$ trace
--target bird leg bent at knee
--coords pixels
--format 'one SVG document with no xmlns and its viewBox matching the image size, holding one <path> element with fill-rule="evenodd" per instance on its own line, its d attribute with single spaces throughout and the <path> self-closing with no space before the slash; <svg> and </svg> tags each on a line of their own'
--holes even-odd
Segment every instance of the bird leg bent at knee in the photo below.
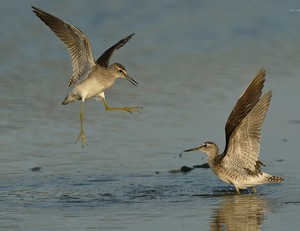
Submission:
<svg viewBox="0 0 300 231">
<path fill-rule="evenodd" d="M 115 107 L 109 107 L 107 104 L 105 99 L 103 97 L 102 99 L 106 110 L 121 110 L 126 111 L 130 113 L 137 112 L 141 112 L 141 109 L 143 109 L 143 107 L 136 106 L 134 107 L 121 107 L 123 108 L 119 107 L 121 108 Z"/>
</svg>

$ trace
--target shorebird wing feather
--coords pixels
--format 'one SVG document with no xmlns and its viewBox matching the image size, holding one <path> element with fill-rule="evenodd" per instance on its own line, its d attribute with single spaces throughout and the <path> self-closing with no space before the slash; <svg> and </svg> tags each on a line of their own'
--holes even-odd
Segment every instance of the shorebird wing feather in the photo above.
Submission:
<svg viewBox="0 0 300 231">
<path fill-rule="evenodd" d="M 249 113 L 234 130 L 230 138 L 228 146 L 227 151 L 222 160 L 222 163 L 226 166 L 234 166 L 235 168 L 239 168 L 244 171 L 245 170 L 249 173 L 255 174 L 260 173 L 260 169 L 262 164 L 258 159 L 260 150 L 261 128 L 270 104 L 272 93 L 271 91 L 268 91 L 259 101 Z"/>
<path fill-rule="evenodd" d="M 231 114 L 229 116 L 225 126 L 226 146 L 224 152 L 225 154 L 228 148 L 229 140 L 234 130 L 239 124 L 248 114 L 253 108 L 256 105 L 260 98 L 262 93 L 262 89 L 265 81 L 265 76 L 266 74 L 264 69 L 262 67 L 250 83 L 246 89 L 242 94 L 232 110 Z"/>
<path fill-rule="evenodd" d="M 108 49 L 97 59 L 96 63 L 97 63 L 102 66 L 107 67 L 109 66 L 109 61 L 114 51 L 122 47 L 131 39 L 134 34 L 134 33 L 122 39 L 114 45 Z"/>
<path fill-rule="evenodd" d="M 82 80 L 87 77 L 89 73 L 95 65 L 95 63 L 92 52 L 91 47 L 89 40 L 86 35 L 74 26 L 42 10 L 35 7 L 32 7 L 35 14 L 49 27 L 64 44 L 67 48 L 71 57 L 73 72 L 72 76 L 69 82 L 69 87 L 80 79 Z"/>
</svg>

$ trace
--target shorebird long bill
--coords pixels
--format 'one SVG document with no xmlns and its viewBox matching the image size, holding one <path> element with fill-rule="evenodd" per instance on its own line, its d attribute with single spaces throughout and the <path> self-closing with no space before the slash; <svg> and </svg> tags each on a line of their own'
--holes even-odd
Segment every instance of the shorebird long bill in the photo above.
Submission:
<svg viewBox="0 0 300 231">
<path fill-rule="evenodd" d="M 135 86 L 138 86 L 139 85 L 137 81 L 136 81 L 132 78 L 129 76 L 124 77 L 131 83 Z"/>
<path fill-rule="evenodd" d="M 188 152 L 195 151 L 199 150 L 202 146 L 201 144 L 201 146 L 194 148 L 185 150 L 182 152 Z"/>
<path fill-rule="evenodd" d="M 185 150 L 180 153 L 179 156 L 181 158 L 184 152 L 189 152 L 199 150 L 202 146 L 201 144 L 201 146 L 194 148 Z"/>
</svg>

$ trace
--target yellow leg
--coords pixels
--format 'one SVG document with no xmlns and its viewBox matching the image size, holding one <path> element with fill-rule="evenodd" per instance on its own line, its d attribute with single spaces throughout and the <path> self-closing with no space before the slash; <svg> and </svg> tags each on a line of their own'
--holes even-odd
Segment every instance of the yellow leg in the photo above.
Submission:
<svg viewBox="0 0 300 231">
<path fill-rule="evenodd" d="M 78 137 L 76 143 L 77 143 L 79 139 L 81 139 L 82 147 L 83 149 L 85 144 L 88 145 L 88 144 L 86 140 L 84 131 L 83 127 L 84 113 L 84 102 L 83 100 L 81 104 L 80 117 L 80 121 L 81 129 Z"/>
<path fill-rule="evenodd" d="M 133 107 L 125 107 L 121 108 L 111 107 L 108 106 L 105 99 L 104 98 L 102 99 L 106 110 L 122 110 L 126 111 L 130 113 L 137 112 L 141 112 L 141 109 L 143 109 L 143 107 L 137 107 L 139 106 Z"/>
<path fill-rule="evenodd" d="M 253 193 L 256 193 L 258 191 L 253 187 L 251 187 Z"/>
</svg>

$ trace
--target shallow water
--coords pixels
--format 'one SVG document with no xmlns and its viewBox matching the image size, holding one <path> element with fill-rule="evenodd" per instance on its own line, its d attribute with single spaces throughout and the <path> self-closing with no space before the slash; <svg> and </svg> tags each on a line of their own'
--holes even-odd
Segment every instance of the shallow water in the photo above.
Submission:
<svg viewBox="0 0 300 231">
<path fill-rule="evenodd" d="M 300 144 L 299 140 L 300 112 L 299 102 L 300 24 L 300 4 L 296 1 L 254 1 L 248 2 L 232 1 L 224 3 L 208 1 L 175 2 L 171 1 L 89 1 L 71 1 L 0 1 L 0 17 L 1 21 L 0 54 L 0 128 L 1 132 L 0 147 L 0 229 L 6 230 L 221 230 L 297 230 L 300 225 L 299 217 L 300 207 L 299 154 Z M 262 132 L 261 159 L 267 166 L 264 171 L 286 178 L 281 184 L 257 186 L 258 194 L 246 193 L 235 195 L 233 188 L 217 179 L 209 169 L 197 169 L 185 174 L 172 172 L 184 165 L 189 166 L 206 163 L 206 156 L 201 153 L 188 153 L 179 159 L 178 154 L 184 149 L 194 147 L 207 140 L 214 140 L 222 150 L 224 146 L 224 124 L 234 104 L 252 78 L 262 66 L 267 70 L 266 90 L 273 89 L 272 102 Z M 80 129 L 79 118 L 80 102 L 64 106 L 60 105 L 68 90 L 67 84 L 71 69 L 68 53 L 52 33 L 31 11 L 31 4 L 39 7 L 77 26 L 90 38 L 96 59 L 107 48 L 123 37 L 132 33 L 137 33 L 128 44 L 114 54 L 112 61 L 124 64 L 130 75 L 141 84 L 137 88 L 124 80 L 118 80 L 105 95 L 110 106 L 144 106 L 143 113 L 105 112 L 102 102 L 93 100 L 86 101 L 85 112 L 85 125 L 88 147 L 82 149 L 80 144 L 74 144 Z"/>
</svg>

